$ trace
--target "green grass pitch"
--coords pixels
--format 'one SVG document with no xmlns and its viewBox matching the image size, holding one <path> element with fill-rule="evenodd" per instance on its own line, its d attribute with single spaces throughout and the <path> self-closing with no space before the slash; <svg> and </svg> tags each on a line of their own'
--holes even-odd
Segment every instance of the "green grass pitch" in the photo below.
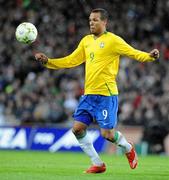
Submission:
<svg viewBox="0 0 169 180">
<path fill-rule="evenodd" d="M 125 156 L 120 156 L 104 154 L 101 154 L 101 157 L 105 162 L 107 166 L 107 171 L 102 174 L 86 174 L 82 172 L 89 167 L 90 163 L 89 158 L 82 153 L 56 153 L 24 151 L 0 151 L 0 180 L 91 180 L 89 179 L 96 180 L 151 180 L 169 180 L 169 157 L 163 156 L 139 156 L 139 164 L 137 169 L 133 170 L 130 169 Z"/>
</svg>

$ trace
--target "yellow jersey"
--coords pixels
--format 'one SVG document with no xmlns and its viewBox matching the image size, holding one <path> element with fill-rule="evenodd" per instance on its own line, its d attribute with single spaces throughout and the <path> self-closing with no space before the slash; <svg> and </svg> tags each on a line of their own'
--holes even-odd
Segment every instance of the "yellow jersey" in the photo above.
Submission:
<svg viewBox="0 0 169 180">
<path fill-rule="evenodd" d="M 118 90 L 116 82 L 116 77 L 118 73 L 119 67 L 119 62 L 120 56 L 126 56 L 132 59 L 138 60 L 139 62 L 153 61 L 156 59 L 152 57 L 148 53 L 135 49 L 128 44 L 120 37 L 110 32 L 106 32 L 96 39 L 94 35 L 88 35 L 83 38 L 76 49 L 74 50 L 72 54 L 62 58 L 57 58 L 53 59 L 49 58 L 47 63 L 44 65 L 48 68 L 54 69 L 67 68 L 71 68 L 79 65 L 85 62 L 85 83 L 84 94 L 95 94 L 109 96 L 118 94 Z"/>
</svg>

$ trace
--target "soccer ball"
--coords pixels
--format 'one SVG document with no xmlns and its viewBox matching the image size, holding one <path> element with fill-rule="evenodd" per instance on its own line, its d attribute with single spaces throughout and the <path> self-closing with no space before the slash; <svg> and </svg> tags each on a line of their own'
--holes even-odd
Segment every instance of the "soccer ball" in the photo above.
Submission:
<svg viewBox="0 0 169 180">
<path fill-rule="evenodd" d="M 38 33 L 36 28 L 32 23 L 26 22 L 24 22 L 19 25 L 18 26 L 16 29 L 15 35 L 17 40 L 22 43 L 26 44 L 30 44 L 34 42 L 36 40 Z"/>
</svg>

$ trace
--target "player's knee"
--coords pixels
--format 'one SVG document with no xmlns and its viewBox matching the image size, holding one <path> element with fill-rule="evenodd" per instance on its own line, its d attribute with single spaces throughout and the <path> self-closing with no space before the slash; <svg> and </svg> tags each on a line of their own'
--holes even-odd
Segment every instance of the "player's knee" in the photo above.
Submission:
<svg viewBox="0 0 169 180">
<path fill-rule="evenodd" d="M 106 131 L 102 131 L 101 134 L 103 137 L 107 139 L 109 137 L 109 133 Z"/>
<path fill-rule="evenodd" d="M 87 126 L 86 125 L 81 123 L 75 122 L 72 129 L 73 134 L 77 137 L 83 136 L 86 132 Z"/>
<path fill-rule="evenodd" d="M 77 137 L 83 134 L 84 134 L 85 130 L 80 128 L 72 128 L 72 130 L 73 134 Z"/>
<path fill-rule="evenodd" d="M 108 130 L 103 130 L 105 131 L 101 131 L 101 135 L 106 139 L 112 140 L 113 138 L 114 140 L 114 133 L 112 131 Z"/>
</svg>

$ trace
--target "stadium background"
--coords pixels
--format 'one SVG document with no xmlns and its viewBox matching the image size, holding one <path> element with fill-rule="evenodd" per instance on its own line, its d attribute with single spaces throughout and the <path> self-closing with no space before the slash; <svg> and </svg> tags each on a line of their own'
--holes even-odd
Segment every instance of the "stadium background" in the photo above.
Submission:
<svg viewBox="0 0 169 180">
<path fill-rule="evenodd" d="M 169 130 L 169 65 L 169 1 L 151 0 L 133 1 L 135 0 L 97 0 L 93 1 L 85 0 L 49 0 L 31 0 L 16 0 L 10 1 L 0 0 L 0 10 L 1 14 L 0 19 L 0 126 L 41 127 L 59 127 L 70 128 L 73 122 L 71 115 L 77 105 L 80 95 L 83 94 L 83 81 L 84 69 L 83 65 L 73 69 L 60 70 L 54 71 L 45 69 L 34 60 L 33 54 L 38 51 L 44 52 L 50 57 L 58 57 L 67 55 L 75 49 L 79 41 L 84 35 L 89 33 L 88 24 L 88 16 L 92 8 L 101 7 L 107 9 L 110 15 L 108 30 L 121 36 L 130 44 L 139 49 L 147 51 L 157 47 L 160 51 L 160 60 L 155 63 L 151 63 L 141 64 L 132 60 L 122 57 L 120 67 L 118 78 L 118 83 L 120 95 L 119 116 L 119 126 L 125 133 L 136 137 L 139 131 L 139 140 L 149 142 L 149 153 L 169 153 L 169 148 L 166 140 Z M 33 23 L 38 28 L 39 34 L 37 42 L 29 46 L 23 45 L 17 42 L 14 35 L 16 26 L 23 21 L 28 21 Z"/>
</svg>

